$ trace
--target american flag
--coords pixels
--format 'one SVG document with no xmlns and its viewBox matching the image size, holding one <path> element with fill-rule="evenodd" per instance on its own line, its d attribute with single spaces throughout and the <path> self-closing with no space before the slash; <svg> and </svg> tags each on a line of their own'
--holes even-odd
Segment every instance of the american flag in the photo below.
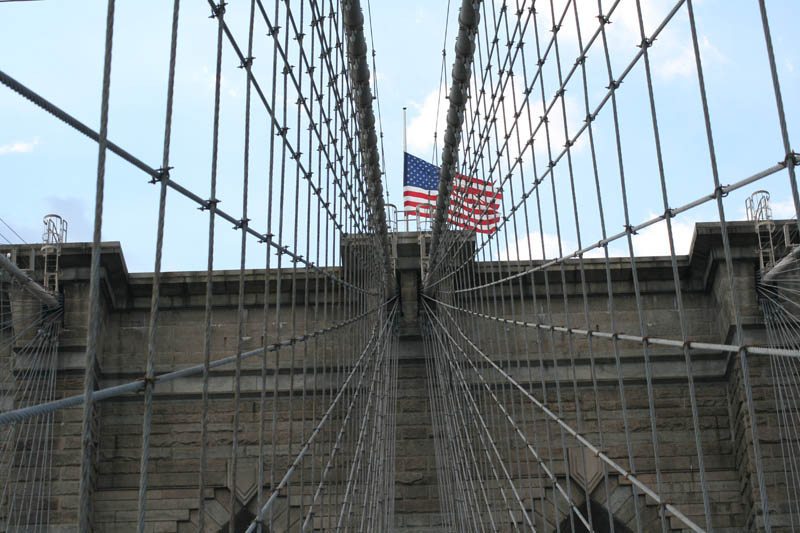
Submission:
<svg viewBox="0 0 800 533">
<path fill-rule="evenodd" d="M 502 193 L 494 189 L 492 181 L 485 181 L 456 174 L 450 197 L 449 221 L 458 227 L 483 233 L 492 233 L 496 231 L 499 220 L 498 212 L 502 198 Z M 419 214 L 424 217 L 432 217 L 437 201 L 440 168 L 412 155 L 404 153 L 404 207 L 409 208 L 420 207 Z"/>
</svg>

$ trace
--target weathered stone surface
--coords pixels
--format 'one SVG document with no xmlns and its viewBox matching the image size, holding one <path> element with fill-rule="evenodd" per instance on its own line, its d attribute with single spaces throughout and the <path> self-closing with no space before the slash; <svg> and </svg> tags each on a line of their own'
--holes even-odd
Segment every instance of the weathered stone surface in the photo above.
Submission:
<svg viewBox="0 0 800 533">
<path fill-rule="evenodd" d="M 657 487 L 653 434 L 657 439 L 663 496 L 700 524 L 705 524 L 686 364 L 682 349 L 649 344 L 646 369 L 642 343 L 583 337 L 470 317 L 460 323 L 497 364 L 534 395 L 593 443 L 603 441 L 603 452 L 650 487 Z M 716 530 L 740 531 L 764 527 L 751 427 L 757 424 L 774 529 L 789 528 L 771 367 L 767 358 L 749 357 L 749 375 L 744 377 L 737 354 L 692 351 L 692 374 L 713 524 Z M 635 496 L 630 482 L 586 453 L 569 437 L 565 454 L 558 427 L 527 401 L 510 395 L 520 431 L 540 455 L 510 475 L 537 527 L 547 531 L 569 517 L 553 483 L 570 490 L 577 504 L 587 497 L 612 508 L 621 522 L 635 531 L 637 508 L 641 522 L 658 524 L 658 507 L 640 493 Z M 333 335 L 266 355 L 267 415 L 264 443 L 270 451 L 264 459 L 266 495 L 271 471 L 281 476 L 350 367 L 341 354 L 366 338 L 363 329 L 348 327 Z M 504 287 L 500 309 L 473 305 L 477 311 L 521 321 L 641 334 L 629 262 L 620 258 L 611 260 L 611 297 L 602 260 L 585 260 L 588 301 L 584 309 L 579 268 L 567 262 L 563 286 L 558 268 L 522 277 L 514 288 Z M 152 416 L 147 531 L 196 531 L 199 511 L 200 432 L 202 379 L 196 377 L 157 386 Z M 438 531 L 447 510 L 441 509 L 424 338 L 407 335 L 398 344 L 398 378 L 395 509 L 397 531 Z M 231 489 L 252 513 L 256 508 L 262 355 L 243 360 L 237 477 L 235 488 L 230 473 L 233 419 L 231 370 L 213 371 L 211 379 L 205 509 L 208 531 L 228 523 Z M 324 327 L 346 315 L 347 298 L 326 279 L 298 270 L 295 278 L 287 272 L 247 271 L 243 347 L 244 351 Z M 98 414 L 93 523 L 98 531 L 131 531 L 137 510 L 143 408 L 141 395 L 101 403 Z M 126 273 L 119 245 L 107 245 L 103 257 L 107 285 L 99 379 L 101 387 L 136 380 L 144 374 L 151 275 Z M 719 253 L 719 234 L 700 226 L 693 256 L 678 258 L 688 338 L 715 343 L 732 343 L 734 317 L 727 268 Z M 202 363 L 205 273 L 180 272 L 164 274 L 162 310 L 156 337 L 158 373 Z M 88 295 L 88 249 L 82 245 L 67 245 L 64 264 L 65 325 L 59 351 L 58 397 L 82 393 Z M 82 409 L 74 408 L 55 413 L 54 422 L 51 529 L 65 532 L 76 531 Z M 643 308 L 642 320 L 650 337 L 681 338 L 671 264 L 662 257 L 637 260 Z M 236 354 L 238 271 L 214 273 L 214 309 L 211 332 L 211 360 Z M 742 229 L 733 227 L 734 280 L 748 343 L 759 343 L 764 331 L 756 298 L 753 252 Z M 491 429 L 503 460 L 526 453 L 525 445 L 502 425 L 503 415 L 495 409 Z M 289 515 L 312 497 L 314 487 L 298 483 L 278 500 Z M 483 363 L 476 365 L 499 398 L 513 394 L 496 372 Z M 317 480 L 328 458 L 311 454 L 296 477 Z M 525 263 L 477 264 L 481 278 L 528 268 Z M 498 488 L 511 489 L 506 479 L 481 480 L 500 514 L 505 510 Z M 750 381 L 757 417 L 752 421 L 746 405 L 745 377 Z M 334 527 L 336 518 L 321 510 L 313 524 L 322 529 Z M 486 390 L 471 368 L 463 368 L 472 391 Z M 269 302 L 264 331 L 264 279 L 269 277 Z M 287 312 L 292 296 L 303 305 L 293 317 Z M 347 472 L 333 471 L 329 480 L 342 484 Z M 477 302 L 493 301 L 491 292 L 477 291 Z M 492 407 L 490 395 L 477 395 L 483 409 Z M 332 443 L 336 432 L 325 429 L 320 438 Z M 667 516 L 669 527 L 682 528 L 675 516 Z M 647 391 L 648 370 L 653 383 L 652 396 Z M 415 283 L 402 286 L 408 299 Z M 325 379 L 314 377 L 314 370 L 325 369 Z M 586 479 L 582 471 L 581 453 L 586 460 Z M 543 473 L 546 465 L 556 481 Z"/>
</svg>

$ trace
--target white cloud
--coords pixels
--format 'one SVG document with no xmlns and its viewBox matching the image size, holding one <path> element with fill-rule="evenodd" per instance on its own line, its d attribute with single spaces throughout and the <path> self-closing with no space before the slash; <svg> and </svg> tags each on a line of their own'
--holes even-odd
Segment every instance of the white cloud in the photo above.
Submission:
<svg viewBox="0 0 800 533">
<path fill-rule="evenodd" d="M 669 44 L 673 40 L 667 40 L 668 46 L 676 51 L 672 51 L 669 47 L 666 53 L 661 55 L 667 59 L 656 62 L 656 71 L 658 75 L 667 80 L 679 77 L 686 77 L 692 75 L 696 70 L 696 63 L 694 50 L 691 44 L 680 47 L 673 43 Z M 704 68 L 712 65 L 728 63 L 728 59 L 710 42 L 707 36 L 699 36 L 700 57 Z"/>
<path fill-rule="evenodd" d="M 659 34 L 650 50 L 654 71 L 661 77 L 668 80 L 692 75 L 696 70 L 693 48 L 691 44 L 686 11 L 682 9 L 672 18 L 666 29 Z M 605 33 L 610 47 L 615 56 L 633 58 L 642 40 L 639 22 L 639 10 L 634 0 L 621 0 L 610 16 L 610 24 L 606 25 Z M 558 35 L 559 42 L 565 42 L 577 47 L 578 35 L 575 18 L 574 5 L 578 8 L 578 22 L 583 45 L 592 37 L 599 27 L 598 8 L 595 2 L 573 2 L 567 5 L 565 0 L 557 0 L 553 5 L 556 18 L 560 19 L 566 7 L 567 12 L 563 19 Z M 645 36 L 650 37 L 672 9 L 674 2 L 662 0 L 649 0 L 640 3 L 641 13 Z M 728 63 L 728 59 L 712 44 L 707 36 L 698 36 L 703 66 Z M 553 24 L 550 6 L 546 6 L 537 12 L 542 46 L 549 42 Z M 609 2 L 603 8 L 605 15 L 613 3 Z M 596 42 L 592 46 L 596 49 L 600 44 Z"/>
<path fill-rule="evenodd" d="M 694 59 L 694 52 L 691 46 L 685 46 L 679 53 L 666 60 L 658 62 L 656 70 L 659 76 L 665 79 L 672 79 L 678 77 L 687 77 L 697 70 Z"/>
<path fill-rule="evenodd" d="M 39 145 L 39 140 L 36 136 L 32 141 L 28 142 L 22 141 L 18 141 L 8 144 L 0 145 L 0 155 L 4 155 L 12 153 L 29 153 L 33 151 L 35 146 Z"/>
<path fill-rule="evenodd" d="M 670 252 L 666 221 L 663 220 L 642 230 L 632 237 L 635 256 L 668 256 Z M 677 220 L 673 219 L 671 223 L 675 251 L 676 255 L 685 255 L 689 252 L 694 232 L 695 220 Z M 655 213 L 649 212 L 648 219 L 657 217 Z"/>
<path fill-rule="evenodd" d="M 584 46 L 599 28 L 598 7 L 597 2 L 571 2 L 567 5 L 565 0 L 557 0 L 553 5 L 556 19 L 560 19 L 566 7 L 567 11 L 562 21 L 558 35 L 559 42 L 567 42 L 577 45 L 578 39 L 574 8 L 577 7 L 581 39 Z M 641 42 L 637 7 L 634 0 L 622 0 L 615 8 L 610 17 L 611 23 L 606 26 L 605 33 L 611 47 L 633 50 L 632 46 Z M 649 0 L 641 3 L 641 12 L 645 30 L 645 34 L 649 34 L 666 14 L 669 6 L 662 0 Z M 543 47 L 552 35 L 553 19 L 549 5 L 538 9 L 537 15 Z M 604 15 L 607 15 L 613 3 L 608 1 L 603 7 Z"/>
<path fill-rule="evenodd" d="M 528 139 L 534 138 L 534 148 L 538 154 L 547 154 L 547 130 L 554 156 L 562 151 L 566 143 L 563 111 L 559 100 L 549 109 L 547 127 L 539 124 L 545 111 L 541 100 L 529 100 L 528 105 L 532 123 L 528 123 L 527 112 L 523 110 L 518 121 L 514 116 L 525 100 L 523 81 L 521 77 L 514 76 L 511 83 L 506 84 L 503 94 L 496 99 L 498 109 L 491 111 L 497 118 L 495 125 L 499 133 L 498 137 L 502 139 L 505 131 L 510 131 L 509 150 L 511 159 L 516 159 L 519 155 L 516 138 L 512 128 L 515 123 L 519 133 L 521 147 L 524 151 Z M 437 148 L 441 151 L 446 124 L 446 117 L 449 101 L 442 96 L 438 111 L 438 124 L 436 119 L 439 90 L 435 89 L 427 94 L 422 104 L 411 102 L 411 106 L 417 113 L 410 117 L 407 128 L 407 141 L 409 150 L 423 157 L 428 157 L 433 147 L 435 129 L 437 133 Z M 581 114 L 579 102 L 573 96 L 564 96 L 570 138 L 574 137 L 585 114 Z M 492 102 L 487 99 L 478 103 L 475 97 L 471 96 L 471 101 L 466 106 L 479 106 L 481 123 L 485 120 L 484 114 L 490 110 Z M 581 136 L 573 147 L 575 151 L 582 149 L 585 144 L 584 136 Z M 473 78 L 472 96 L 480 92 L 475 88 Z M 528 163 L 531 151 L 527 149 L 525 157 Z M 499 104 L 501 98 L 505 101 L 505 107 Z M 495 149 L 492 141 L 492 156 Z"/>
<path fill-rule="evenodd" d="M 433 146 L 433 131 L 438 130 L 438 144 L 440 148 L 446 125 L 446 115 L 448 103 L 443 94 L 439 108 L 438 128 L 436 127 L 437 107 L 437 102 L 439 98 L 439 90 L 435 89 L 426 95 L 422 103 L 412 102 L 410 104 L 412 109 L 408 110 L 410 115 L 407 126 L 407 142 L 409 150 L 425 159 L 431 151 Z M 416 110 L 416 115 L 411 116 L 412 110 Z"/>
<path fill-rule="evenodd" d="M 552 259 L 571 254 L 578 248 L 576 243 L 566 239 L 561 239 L 561 248 L 559 253 L 559 241 L 557 235 L 545 233 L 543 240 L 540 232 L 533 232 L 526 237 L 522 238 L 508 249 L 502 251 L 499 255 L 499 260 L 542 260 L 542 241 L 544 241 L 544 251 L 547 259 Z M 635 257 L 656 256 L 669 256 L 670 252 L 666 223 L 662 221 L 642 230 L 632 238 Z M 695 220 L 678 221 L 672 220 L 672 230 L 676 255 L 685 255 L 689 253 L 694 232 Z M 609 257 L 629 257 L 627 240 L 623 237 L 609 244 Z M 585 258 L 604 258 L 604 249 L 597 247 L 584 254 Z M 650 213 L 648 218 L 651 219 L 658 215 Z"/>
<path fill-rule="evenodd" d="M 195 82 L 204 83 L 209 90 L 215 90 L 216 84 L 216 75 L 208 67 L 204 66 L 200 72 L 196 72 L 193 77 Z M 220 76 L 220 84 L 221 92 L 235 98 L 239 96 L 239 91 L 222 73 Z"/>
<path fill-rule="evenodd" d="M 796 213 L 793 199 L 789 198 L 785 200 L 777 202 L 771 202 L 771 207 L 774 220 L 775 219 L 788 219 L 795 218 Z"/>
<path fill-rule="evenodd" d="M 523 237 L 508 249 L 502 251 L 499 255 L 499 260 L 527 260 L 531 259 L 538 260 L 542 259 L 542 241 L 544 241 L 544 249 L 546 257 L 549 259 L 555 258 L 559 256 L 559 241 L 556 235 L 545 233 L 543 240 L 541 232 L 534 232 L 525 237 Z M 566 253 L 572 252 L 574 248 L 568 243 L 563 240 L 561 249 Z"/>
</svg>

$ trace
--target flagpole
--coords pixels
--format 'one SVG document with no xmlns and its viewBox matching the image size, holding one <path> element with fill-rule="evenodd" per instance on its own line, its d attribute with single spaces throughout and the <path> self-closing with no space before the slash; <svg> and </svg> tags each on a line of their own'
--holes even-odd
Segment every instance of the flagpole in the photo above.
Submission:
<svg viewBox="0 0 800 533">
<path fill-rule="evenodd" d="M 406 107 L 403 107 L 403 152 L 405 153 L 407 152 L 407 148 L 406 127 Z"/>
<path fill-rule="evenodd" d="M 406 107 L 403 107 L 403 170 L 403 179 L 405 184 L 406 174 L 406 154 L 407 150 L 406 127 Z M 408 214 L 405 210 L 405 206 L 403 206 L 403 210 L 406 220 L 406 230 L 408 230 Z"/>
</svg>

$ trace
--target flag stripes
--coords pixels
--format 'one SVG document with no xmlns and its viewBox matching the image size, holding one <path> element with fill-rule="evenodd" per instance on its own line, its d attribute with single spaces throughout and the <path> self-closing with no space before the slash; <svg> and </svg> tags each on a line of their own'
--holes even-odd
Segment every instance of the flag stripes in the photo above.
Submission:
<svg viewBox="0 0 800 533">
<path fill-rule="evenodd" d="M 495 189 L 491 180 L 487 181 L 462 175 L 456 175 L 450 197 L 449 222 L 460 228 L 488 234 L 494 233 L 501 218 L 498 213 L 503 192 Z M 439 168 L 405 152 L 404 167 L 404 184 L 403 195 L 405 208 L 417 208 L 420 217 L 432 218 L 438 196 Z"/>
</svg>

